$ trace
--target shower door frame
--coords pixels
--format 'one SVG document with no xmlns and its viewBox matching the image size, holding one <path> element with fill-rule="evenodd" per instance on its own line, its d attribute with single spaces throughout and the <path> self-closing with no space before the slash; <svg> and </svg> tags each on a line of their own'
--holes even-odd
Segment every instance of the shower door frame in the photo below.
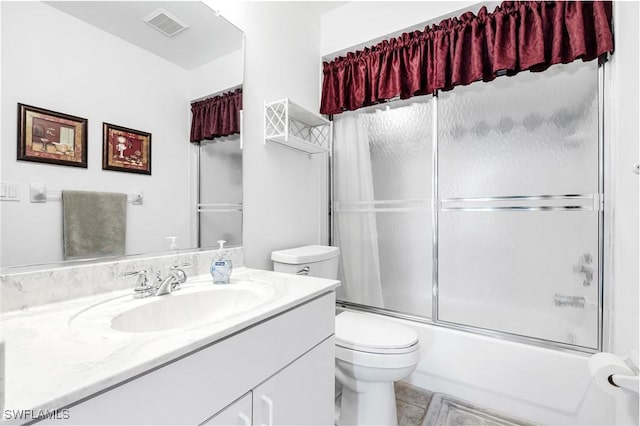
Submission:
<svg viewBox="0 0 640 426">
<path fill-rule="evenodd" d="M 438 231 L 438 219 L 441 201 L 438 195 L 438 92 L 430 96 L 433 102 L 432 161 L 432 280 L 432 318 L 428 318 L 372 306 L 340 300 L 336 300 L 336 305 L 346 308 L 394 317 L 401 319 L 472 333 L 513 342 L 523 343 L 545 348 L 567 352 L 596 353 L 604 350 L 604 311 L 605 223 L 605 96 L 609 83 L 605 78 L 606 60 L 599 62 L 597 71 L 598 121 L 598 193 L 593 195 L 593 210 L 598 212 L 597 236 L 598 240 L 598 268 L 597 281 L 598 285 L 597 304 L 597 348 L 593 348 L 539 338 L 444 321 L 438 319 Z M 334 188 L 333 142 L 329 152 L 329 243 L 333 244 L 335 214 Z M 539 199 L 539 196 L 516 196 L 521 200 Z M 395 98 L 387 102 L 399 100 Z"/>
</svg>

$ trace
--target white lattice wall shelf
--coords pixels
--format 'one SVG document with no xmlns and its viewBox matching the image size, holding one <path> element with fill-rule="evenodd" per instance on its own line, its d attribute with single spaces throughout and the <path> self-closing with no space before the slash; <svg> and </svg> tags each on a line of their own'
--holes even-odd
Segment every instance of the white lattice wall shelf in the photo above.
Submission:
<svg viewBox="0 0 640 426">
<path fill-rule="evenodd" d="M 331 146 L 332 128 L 332 123 L 328 120 L 301 107 L 290 100 L 287 98 L 269 103 L 265 103 L 265 145 L 268 140 L 290 148 L 312 154 L 328 152 Z"/>
</svg>

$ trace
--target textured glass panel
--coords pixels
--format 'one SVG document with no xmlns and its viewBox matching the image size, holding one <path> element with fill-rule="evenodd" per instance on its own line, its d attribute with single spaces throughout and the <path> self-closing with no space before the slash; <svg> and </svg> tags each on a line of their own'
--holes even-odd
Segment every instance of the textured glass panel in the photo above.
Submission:
<svg viewBox="0 0 640 426">
<path fill-rule="evenodd" d="M 579 212 L 523 212 L 501 211 L 497 212 L 441 212 L 439 216 L 439 281 L 438 314 L 439 320 L 593 348 L 597 348 L 598 306 L 598 273 L 597 268 L 598 238 L 597 233 L 598 213 L 593 211 Z M 591 272 L 592 276 L 578 269 L 582 266 Z M 590 263 L 585 262 L 585 253 L 592 258 Z"/>
<path fill-rule="evenodd" d="M 431 196 L 432 144 L 432 102 L 426 103 L 415 103 L 405 106 L 381 110 L 362 115 L 368 127 L 373 175 L 375 200 L 425 199 L 429 200 Z"/>
<path fill-rule="evenodd" d="M 200 218 L 200 239 L 201 247 L 218 247 L 217 240 L 225 240 L 228 245 L 236 245 L 242 243 L 242 212 L 225 212 L 221 213 L 215 212 L 201 212 L 199 216 Z"/>
<path fill-rule="evenodd" d="M 239 135 L 234 136 L 213 142 L 203 141 L 200 146 L 200 203 L 242 203 L 242 153 Z"/>
<path fill-rule="evenodd" d="M 393 213 L 377 213 L 377 220 L 381 278 L 384 303 L 384 308 L 391 310 L 430 318 L 432 313 L 432 268 L 431 211 L 427 212 Z"/>
<path fill-rule="evenodd" d="M 432 291 L 431 287 L 432 269 L 431 212 L 424 212 L 399 212 L 369 213 L 345 212 L 337 213 L 336 220 L 354 223 L 361 223 L 360 217 L 374 214 L 376 224 L 379 265 L 380 298 L 366 298 L 357 293 L 373 293 L 376 289 L 369 288 L 376 280 L 370 278 L 364 289 L 356 290 L 354 283 L 345 282 L 337 291 L 338 300 L 350 301 L 399 312 L 430 318 L 432 307 Z M 363 240 L 354 241 L 355 238 L 366 239 L 366 233 L 349 233 L 340 237 L 341 243 L 340 247 L 362 247 Z M 373 263 L 367 262 L 358 267 L 373 268 Z M 371 271 L 367 271 L 355 276 L 363 276 Z M 356 265 L 348 265 L 352 268 Z"/>
<path fill-rule="evenodd" d="M 501 77 L 487 84 L 477 83 L 440 94 L 438 102 L 439 198 L 505 195 L 578 194 L 597 192 L 598 161 L 597 72 L 597 60 L 586 63 L 577 61 L 566 65 L 556 65 L 541 73 L 522 72 L 512 77 Z"/>
<path fill-rule="evenodd" d="M 393 107 L 380 108 L 373 112 L 346 113 L 336 118 L 334 148 L 334 184 L 336 204 L 334 208 L 334 243 L 341 248 L 340 278 L 343 284 L 338 290 L 338 299 L 426 317 L 431 317 L 432 271 L 431 189 L 432 185 L 432 104 L 429 98 L 421 98 L 422 103 L 414 101 L 393 102 Z"/>
<path fill-rule="evenodd" d="M 242 202 L 242 154 L 239 134 L 230 137 L 210 142 L 206 141 L 201 142 L 200 149 L 200 203 L 206 205 L 203 209 L 237 209 Z M 226 240 L 228 244 L 242 244 L 242 212 L 215 212 L 207 211 L 199 213 L 200 239 L 200 247 L 206 247 L 217 246 L 216 241 L 221 239 Z"/>
</svg>

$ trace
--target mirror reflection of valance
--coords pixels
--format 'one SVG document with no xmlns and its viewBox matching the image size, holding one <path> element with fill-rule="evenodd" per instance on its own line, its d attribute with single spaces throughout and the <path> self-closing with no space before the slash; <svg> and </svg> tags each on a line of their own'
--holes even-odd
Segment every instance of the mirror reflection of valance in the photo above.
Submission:
<svg viewBox="0 0 640 426">
<path fill-rule="evenodd" d="M 205 139 L 209 140 L 240 133 L 240 111 L 242 108 L 242 88 L 237 89 L 208 99 L 191 103 L 192 118 L 190 140 L 193 144 Z"/>
<path fill-rule="evenodd" d="M 438 90 L 450 90 L 459 85 L 467 85 L 475 81 L 491 81 L 499 75 L 514 75 L 523 70 L 542 71 L 555 64 L 571 62 L 579 58 L 586 62 L 613 51 L 612 1 L 505 1 L 490 14 L 484 5 L 476 15 L 469 11 L 457 18 L 446 19 L 436 25 L 427 26 L 424 31 L 413 31 L 364 49 L 324 63 L 323 70 L 324 75 L 320 113 L 338 114 L 346 110 L 353 110 L 397 97 L 404 99 L 419 95 L 433 94 Z"/>
</svg>

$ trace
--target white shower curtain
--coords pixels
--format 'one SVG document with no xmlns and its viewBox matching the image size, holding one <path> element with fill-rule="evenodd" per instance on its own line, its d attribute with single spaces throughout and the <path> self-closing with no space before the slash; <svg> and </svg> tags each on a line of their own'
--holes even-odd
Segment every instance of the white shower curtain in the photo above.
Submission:
<svg viewBox="0 0 640 426">
<path fill-rule="evenodd" d="M 360 115 L 345 113 L 335 118 L 334 127 L 335 131 L 334 146 L 334 198 L 335 202 L 334 215 L 335 245 L 339 246 L 341 251 L 340 274 L 342 285 L 338 290 L 338 298 L 360 304 L 384 307 L 380 273 L 376 216 L 375 212 L 354 212 L 348 211 L 354 207 L 361 209 L 373 208 L 374 192 L 370 150 L 367 125 Z"/>
</svg>

